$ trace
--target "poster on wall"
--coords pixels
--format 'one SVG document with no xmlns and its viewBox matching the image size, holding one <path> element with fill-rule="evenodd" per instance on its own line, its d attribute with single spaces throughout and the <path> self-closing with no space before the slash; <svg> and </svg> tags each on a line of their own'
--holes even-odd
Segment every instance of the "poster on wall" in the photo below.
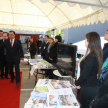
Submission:
<svg viewBox="0 0 108 108">
<path fill-rule="evenodd" d="M 31 40 L 31 36 L 24 36 L 20 35 L 21 44 L 22 43 L 26 43 L 26 41 L 29 37 L 29 40 Z"/>
</svg>

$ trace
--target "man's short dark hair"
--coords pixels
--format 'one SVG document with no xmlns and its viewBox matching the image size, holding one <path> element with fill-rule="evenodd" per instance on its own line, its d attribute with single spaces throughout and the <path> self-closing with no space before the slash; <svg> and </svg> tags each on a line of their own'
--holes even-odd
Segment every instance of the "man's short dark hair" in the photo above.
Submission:
<svg viewBox="0 0 108 108">
<path fill-rule="evenodd" d="M 108 31 L 108 30 L 107 29 L 107 31 Z"/>
<path fill-rule="evenodd" d="M 48 34 L 47 36 L 46 34 L 45 37 L 49 38 Z"/>
<path fill-rule="evenodd" d="M 7 37 L 9 34 L 8 32 L 2 32 L 4 33 L 2 34 L 7 33 Z"/>
<path fill-rule="evenodd" d="M 11 31 L 8 32 L 13 32 L 15 36 L 15 31 L 11 30 Z"/>
<path fill-rule="evenodd" d="M 3 32 L 1 29 L 0 32 Z"/>
<path fill-rule="evenodd" d="M 62 41 L 62 37 L 60 35 L 56 35 L 55 38 L 56 40 L 57 38 L 58 42 L 61 42 Z"/>
</svg>

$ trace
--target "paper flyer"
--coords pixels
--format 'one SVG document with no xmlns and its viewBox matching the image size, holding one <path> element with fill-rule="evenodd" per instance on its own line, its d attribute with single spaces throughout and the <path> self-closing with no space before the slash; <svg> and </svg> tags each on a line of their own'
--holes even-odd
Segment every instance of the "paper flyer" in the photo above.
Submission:
<svg viewBox="0 0 108 108">
<path fill-rule="evenodd" d="M 71 107 L 71 108 L 75 106 L 79 106 L 76 100 L 75 102 L 74 99 L 73 101 L 74 95 L 70 94 L 66 95 L 56 95 L 50 94 L 47 96 L 48 102 L 47 100 L 48 104 L 48 107 L 58 107 L 56 108 L 63 107 L 68 107 L 66 108 L 70 107 Z"/>
<path fill-rule="evenodd" d="M 36 91 L 43 92 L 49 92 L 49 91 L 47 86 L 37 86 L 35 87 L 35 91 L 38 90 Z"/>
<path fill-rule="evenodd" d="M 51 80 L 50 83 L 53 87 L 55 89 L 68 88 L 71 86 L 70 82 L 68 81 L 64 81 L 60 80 L 62 81 L 58 80 Z"/>
</svg>

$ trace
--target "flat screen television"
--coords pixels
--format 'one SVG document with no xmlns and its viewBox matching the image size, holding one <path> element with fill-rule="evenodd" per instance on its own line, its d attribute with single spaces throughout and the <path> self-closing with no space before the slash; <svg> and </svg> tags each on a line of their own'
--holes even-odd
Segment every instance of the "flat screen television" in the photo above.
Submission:
<svg viewBox="0 0 108 108">
<path fill-rule="evenodd" d="M 76 56 L 77 46 L 69 44 L 59 43 L 58 44 L 58 60 L 57 64 L 59 72 L 63 75 L 68 75 L 74 77 L 75 76 L 76 62 Z"/>
</svg>

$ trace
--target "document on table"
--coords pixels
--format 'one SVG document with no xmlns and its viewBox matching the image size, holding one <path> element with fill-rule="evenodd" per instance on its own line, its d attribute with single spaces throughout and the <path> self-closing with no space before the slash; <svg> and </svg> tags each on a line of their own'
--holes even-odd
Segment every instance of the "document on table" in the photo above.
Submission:
<svg viewBox="0 0 108 108">
<path fill-rule="evenodd" d="M 48 87 L 46 86 L 36 86 L 35 89 L 35 91 L 44 92 L 49 92 Z"/>
<path fill-rule="evenodd" d="M 48 102 L 47 100 L 48 104 L 48 106 L 49 108 L 52 107 L 50 108 L 55 107 L 60 108 L 58 107 L 67 108 L 73 108 L 75 106 L 79 106 L 79 103 L 78 105 L 77 101 L 74 100 L 74 95 L 73 94 L 63 95 L 65 94 L 60 95 L 48 94 L 47 97 Z"/>
<path fill-rule="evenodd" d="M 35 70 L 36 68 L 37 70 L 37 66 L 35 65 L 34 64 L 30 72 L 30 73 L 32 76 Z"/>
</svg>

